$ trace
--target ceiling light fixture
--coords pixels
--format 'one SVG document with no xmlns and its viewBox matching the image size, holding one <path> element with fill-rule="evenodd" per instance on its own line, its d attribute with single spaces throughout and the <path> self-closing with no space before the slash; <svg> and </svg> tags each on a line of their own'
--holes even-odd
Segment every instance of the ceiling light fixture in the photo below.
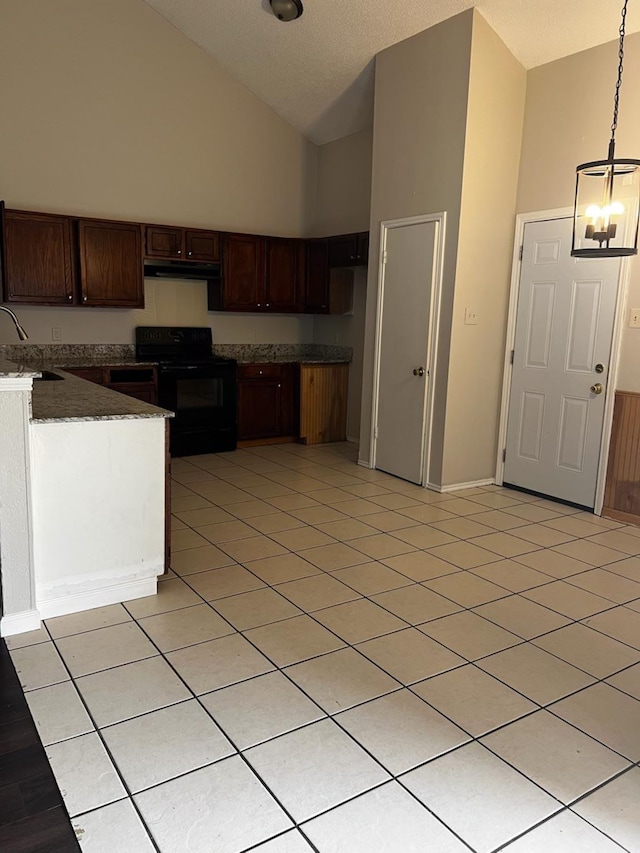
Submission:
<svg viewBox="0 0 640 853">
<path fill-rule="evenodd" d="M 295 20 L 301 16 L 303 12 L 303 6 L 301 0 L 269 0 L 273 13 L 280 21 L 287 22 Z"/>
<path fill-rule="evenodd" d="M 613 119 L 607 159 L 580 164 L 577 168 L 572 250 L 571 256 L 596 258 L 629 256 L 637 254 L 638 224 L 640 193 L 640 159 L 615 159 L 615 137 L 618 121 L 619 98 L 623 69 L 625 28 L 628 0 L 625 0 L 621 15 L 621 22 L 619 30 L 618 73 L 614 97 Z"/>
</svg>

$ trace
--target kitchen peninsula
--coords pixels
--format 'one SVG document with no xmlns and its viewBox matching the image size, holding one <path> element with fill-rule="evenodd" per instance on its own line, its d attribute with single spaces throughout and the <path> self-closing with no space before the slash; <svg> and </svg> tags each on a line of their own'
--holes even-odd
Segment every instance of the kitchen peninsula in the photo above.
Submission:
<svg viewBox="0 0 640 853">
<path fill-rule="evenodd" d="M 165 563 L 165 424 L 170 412 L 56 370 L 43 371 L 7 361 L 0 361 L 0 427 L 3 437 L 0 447 L 0 554 L 2 566 L 3 615 L 0 630 L 3 636 L 35 629 L 46 618 L 154 594 Z"/>
</svg>

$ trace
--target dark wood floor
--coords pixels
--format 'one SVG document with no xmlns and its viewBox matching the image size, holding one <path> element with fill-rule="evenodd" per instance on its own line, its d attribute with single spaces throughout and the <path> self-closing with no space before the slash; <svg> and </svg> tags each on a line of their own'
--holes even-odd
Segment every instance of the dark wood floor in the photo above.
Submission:
<svg viewBox="0 0 640 853">
<path fill-rule="evenodd" d="M 43 749 L 4 641 L 0 639 L 0 850 L 4 853 L 78 853 L 80 848 L 72 828 L 58 787 Z"/>
</svg>

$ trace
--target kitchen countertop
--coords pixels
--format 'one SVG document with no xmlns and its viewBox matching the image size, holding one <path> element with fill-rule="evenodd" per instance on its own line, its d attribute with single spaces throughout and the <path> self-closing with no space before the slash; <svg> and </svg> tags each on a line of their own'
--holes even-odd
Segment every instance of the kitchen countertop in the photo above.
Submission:
<svg viewBox="0 0 640 853">
<path fill-rule="evenodd" d="M 31 367 L 0 358 L 0 378 L 34 378 L 40 376 L 40 371 Z"/>
</svg>

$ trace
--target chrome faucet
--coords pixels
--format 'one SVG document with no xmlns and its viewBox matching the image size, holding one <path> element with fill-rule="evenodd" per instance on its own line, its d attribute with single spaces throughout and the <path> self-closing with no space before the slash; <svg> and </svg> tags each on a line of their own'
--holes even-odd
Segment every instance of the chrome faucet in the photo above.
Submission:
<svg viewBox="0 0 640 853">
<path fill-rule="evenodd" d="M 12 319 L 15 325 L 19 339 L 22 341 L 28 340 L 28 335 L 18 320 L 14 312 L 10 309 L 3 305 L 0 305 L 0 311 L 6 312 Z"/>
</svg>

